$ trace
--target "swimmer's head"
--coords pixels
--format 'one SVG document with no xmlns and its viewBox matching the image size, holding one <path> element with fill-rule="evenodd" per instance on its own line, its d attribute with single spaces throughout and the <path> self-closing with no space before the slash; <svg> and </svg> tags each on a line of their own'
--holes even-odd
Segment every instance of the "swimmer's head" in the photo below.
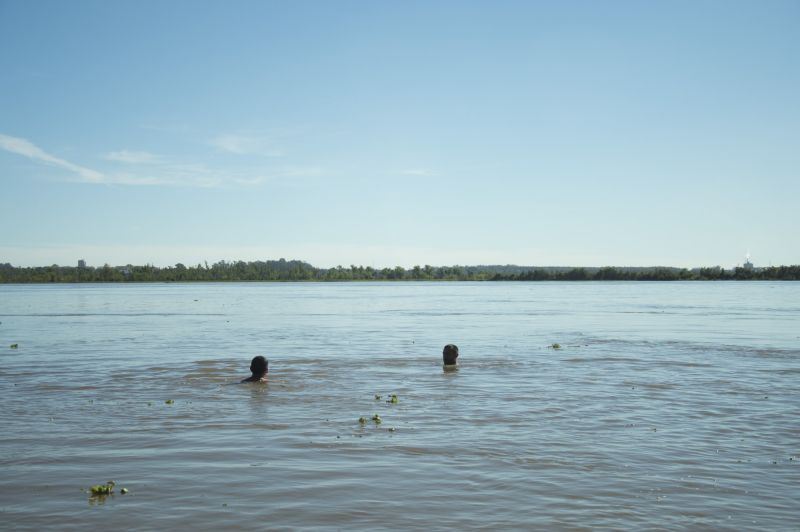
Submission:
<svg viewBox="0 0 800 532">
<path fill-rule="evenodd" d="M 253 358 L 251 362 L 250 368 L 251 372 L 255 375 L 262 375 L 268 373 L 268 362 L 266 358 L 260 355 Z"/>
<path fill-rule="evenodd" d="M 452 365 L 456 364 L 456 360 L 459 354 L 457 345 L 452 344 L 448 344 L 444 346 L 443 353 L 443 363 L 446 365 Z"/>
</svg>

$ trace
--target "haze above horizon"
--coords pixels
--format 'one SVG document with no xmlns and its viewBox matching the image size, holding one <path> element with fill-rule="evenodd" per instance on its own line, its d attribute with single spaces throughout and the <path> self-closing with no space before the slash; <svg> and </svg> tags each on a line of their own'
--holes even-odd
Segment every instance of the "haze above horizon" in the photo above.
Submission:
<svg viewBox="0 0 800 532">
<path fill-rule="evenodd" d="M 0 226 L 0 262 L 23 266 L 91 264 L 191 264 L 229 260 L 300 259 L 320 267 L 356 264 L 377 267 L 467 264 L 602 266 L 733 266 L 751 252 L 755 265 L 800 264 L 797 211 L 800 183 L 800 3 L 792 1 L 754 2 L 414 2 L 392 3 L 342 2 L 73 2 L 0 0 Z"/>
</svg>

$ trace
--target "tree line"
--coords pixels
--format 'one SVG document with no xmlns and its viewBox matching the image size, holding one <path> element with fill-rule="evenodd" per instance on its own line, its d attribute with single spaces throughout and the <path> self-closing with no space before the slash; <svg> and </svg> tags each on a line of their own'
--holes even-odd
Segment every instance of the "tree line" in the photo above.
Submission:
<svg viewBox="0 0 800 532">
<path fill-rule="evenodd" d="M 301 260 L 274 260 L 246 262 L 242 261 L 207 263 L 188 266 L 180 263 L 165 267 L 128 265 L 124 266 L 80 267 L 54 265 L 41 267 L 15 267 L 8 263 L 0 264 L 0 283 L 70 283 L 93 282 L 198 282 L 235 281 L 549 281 L 671 281 L 694 280 L 800 280 L 800 265 L 770 267 L 757 269 L 739 268 L 728 270 L 719 267 L 690 269 L 658 267 L 648 268 L 624 268 L 620 267 L 580 268 L 548 267 L 532 268 L 513 266 L 416 266 L 407 269 L 399 266 L 392 268 L 378 268 L 351 265 L 350 267 L 318 268 Z"/>
</svg>

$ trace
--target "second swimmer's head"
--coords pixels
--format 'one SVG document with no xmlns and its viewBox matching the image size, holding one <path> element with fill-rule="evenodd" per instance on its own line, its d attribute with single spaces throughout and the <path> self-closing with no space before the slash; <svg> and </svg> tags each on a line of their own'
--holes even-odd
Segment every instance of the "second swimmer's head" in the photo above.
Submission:
<svg viewBox="0 0 800 532">
<path fill-rule="evenodd" d="M 253 375 L 262 375 L 268 373 L 268 362 L 264 356 L 260 356 L 260 355 L 253 358 L 251 362 L 250 369 Z"/>
<path fill-rule="evenodd" d="M 444 346 L 442 357 L 444 365 L 452 365 L 456 364 L 456 360 L 459 354 L 457 345 L 452 344 L 448 344 Z"/>
</svg>

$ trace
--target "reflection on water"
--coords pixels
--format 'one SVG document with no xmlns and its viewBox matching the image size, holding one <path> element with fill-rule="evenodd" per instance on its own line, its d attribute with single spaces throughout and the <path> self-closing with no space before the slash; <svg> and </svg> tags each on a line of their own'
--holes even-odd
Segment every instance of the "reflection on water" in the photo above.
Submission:
<svg viewBox="0 0 800 532">
<path fill-rule="evenodd" d="M 0 286 L 0 347 L 18 343 L 20 348 L 1 351 L 0 518 L 9 526 L 33 528 L 113 525 L 120 528 L 496 528 L 659 528 L 788 529 L 797 524 L 796 486 L 800 484 L 797 376 L 800 372 L 798 330 L 800 283 L 356 283 L 352 284 L 249 284 Z M 255 353 L 271 359 L 269 383 L 239 385 Z M 131 491 L 88 503 L 85 488 L 112 479 Z M 443 344 L 459 344 L 461 369 L 446 373 L 440 364 Z"/>
</svg>

